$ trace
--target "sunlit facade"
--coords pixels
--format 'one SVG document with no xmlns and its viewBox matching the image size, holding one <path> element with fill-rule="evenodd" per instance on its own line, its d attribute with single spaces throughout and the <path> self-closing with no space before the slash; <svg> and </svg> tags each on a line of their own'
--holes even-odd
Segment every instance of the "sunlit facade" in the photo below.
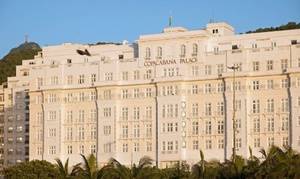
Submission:
<svg viewBox="0 0 300 179">
<path fill-rule="evenodd" d="M 289 145 L 300 151 L 300 30 L 294 30 L 235 35 L 233 27 L 225 23 L 210 23 L 203 29 L 190 31 L 181 27 L 169 27 L 164 29 L 162 33 L 140 36 L 136 43 L 86 45 L 76 44 L 66 44 L 45 47 L 33 60 L 24 60 L 22 65 L 17 68 L 17 76 L 12 79 L 22 81 L 10 89 L 27 89 L 29 96 L 29 159 L 43 159 L 53 162 L 55 158 L 69 159 L 72 164 L 80 162 L 80 154 L 95 154 L 100 165 L 104 164 L 112 157 L 127 165 L 135 163 L 143 156 L 150 156 L 161 168 L 183 160 L 192 165 L 200 159 L 199 150 L 203 150 L 206 160 L 215 159 L 222 161 L 231 157 L 233 144 L 233 90 L 236 94 L 235 109 L 237 155 L 249 156 L 248 147 L 252 148 L 254 154 L 260 157 L 259 150 L 274 145 L 282 146 Z M 235 76 L 235 84 L 233 84 L 234 72 L 226 67 L 238 66 Z"/>
</svg>

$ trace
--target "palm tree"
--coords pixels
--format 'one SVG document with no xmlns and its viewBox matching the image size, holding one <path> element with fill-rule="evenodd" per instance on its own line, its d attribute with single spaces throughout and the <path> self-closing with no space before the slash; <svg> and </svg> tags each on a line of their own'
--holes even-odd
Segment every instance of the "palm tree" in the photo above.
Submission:
<svg viewBox="0 0 300 179">
<path fill-rule="evenodd" d="M 68 179 L 73 177 L 71 176 L 75 176 L 78 172 L 77 167 L 78 164 L 74 166 L 72 170 L 71 169 L 71 173 L 69 173 L 69 157 L 66 161 L 64 165 L 63 164 L 61 160 L 57 158 L 55 160 L 57 164 L 56 165 L 57 170 L 58 168 L 59 173 L 59 177 L 62 179 Z"/>
<path fill-rule="evenodd" d="M 163 175 L 160 170 L 155 167 L 152 167 L 152 159 L 146 156 L 145 156 L 140 159 L 140 160 L 138 165 L 136 167 L 135 163 L 131 169 L 121 164 L 120 162 L 113 158 L 111 158 L 108 164 L 99 171 L 101 171 L 101 177 L 104 178 L 128 179 L 134 179 L 155 178 L 164 178 Z"/>
<path fill-rule="evenodd" d="M 196 178 L 198 179 L 199 178 L 204 178 L 205 174 L 205 165 L 206 161 L 205 161 L 203 152 L 204 151 L 200 150 L 200 161 L 196 164 L 192 166 L 191 177 L 191 178 L 195 179 L 193 178 L 197 179 Z"/>
<path fill-rule="evenodd" d="M 95 156 L 92 153 L 87 159 L 84 155 L 80 154 L 83 160 L 83 163 L 78 163 L 80 164 L 75 165 L 73 169 L 78 176 L 85 178 L 92 179 L 96 179 L 98 176 L 97 164 Z"/>
<path fill-rule="evenodd" d="M 255 177 L 255 173 L 258 171 L 260 162 L 258 158 L 255 156 L 253 156 L 252 148 L 250 147 L 249 146 L 249 151 L 250 155 L 249 159 L 246 161 L 247 165 L 245 166 L 244 167 L 242 172 L 243 178 L 250 178 L 248 179 L 252 178 L 254 179 Z"/>
</svg>

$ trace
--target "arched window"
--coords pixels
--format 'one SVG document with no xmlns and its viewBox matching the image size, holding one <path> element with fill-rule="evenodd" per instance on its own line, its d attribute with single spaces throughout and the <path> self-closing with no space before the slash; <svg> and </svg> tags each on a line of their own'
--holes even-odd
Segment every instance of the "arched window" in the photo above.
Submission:
<svg viewBox="0 0 300 179">
<path fill-rule="evenodd" d="M 181 45 L 181 52 L 180 56 L 183 57 L 185 57 L 186 53 L 186 46 L 185 45 Z"/>
<path fill-rule="evenodd" d="M 149 58 L 151 57 L 151 55 L 150 48 L 148 46 L 146 49 L 146 56 L 144 57 Z"/>
<path fill-rule="evenodd" d="M 157 50 L 157 57 L 160 58 L 162 57 L 162 47 L 158 47 Z"/>
<path fill-rule="evenodd" d="M 198 52 L 198 45 L 197 44 L 193 44 L 193 51 L 192 56 L 197 56 Z"/>
</svg>

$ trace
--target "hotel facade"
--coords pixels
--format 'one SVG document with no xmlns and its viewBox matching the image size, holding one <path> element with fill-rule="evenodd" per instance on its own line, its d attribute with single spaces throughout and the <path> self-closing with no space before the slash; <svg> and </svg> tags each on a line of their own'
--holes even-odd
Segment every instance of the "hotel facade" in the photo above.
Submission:
<svg viewBox="0 0 300 179">
<path fill-rule="evenodd" d="M 235 144 L 237 154 L 249 158 L 249 147 L 251 147 L 254 155 L 261 157 L 259 150 L 273 145 L 282 146 L 288 145 L 300 152 L 300 30 L 292 30 L 246 34 L 235 34 L 233 27 L 224 22 L 207 24 L 206 29 L 190 30 L 180 27 L 167 27 L 160 34 L 141 35 L 135 44 L 99 44 L 87 45 L 66 43 L 61 45 L 44 47 L 40 53 L 31 60 L 24 60 L 21 66 L 17 66 L 17 76 L 8 78 L 7 87 L 2 91 L 9 93 L 11 102 L 5 110 L 12 107 L 11 113 L 4 114 L 4 134 L 3 143 L 7 143 L 8 130 L 12 127 L 11 135 L 17 133 L 18 127 L 22 126 L 23 142 L 18 143 L 30 153 L 22 153 L 19 158 L 13 145 L 4 145 L 4 163 L 36 159 L 54 162 L 55 157 L 65 161 L 68 157 L 72 165 L 81 161 L 80 154 L 95 154 L 99 165 L 103 165 L 112 157 L 127 165 L 138 162 L 141 157 L 149 155 L 161 168 L 182 161 L 192 165 L 200 160 L 199 150 L 202 150 L 207 160 L 216 159 L 222 161 L 231 157 L 233 145 L 233 135 L 235 130 Z M 17 134 L 11 143 L 17 144 Z M 14 155 L 9 155 L 10 146 Z M 236 126 L 233 131 L 233 118 Z M 236 67 L 235 71 L 227 67 Z M 10 117 L 11 123 L 7 122 Z"/>
</svg>

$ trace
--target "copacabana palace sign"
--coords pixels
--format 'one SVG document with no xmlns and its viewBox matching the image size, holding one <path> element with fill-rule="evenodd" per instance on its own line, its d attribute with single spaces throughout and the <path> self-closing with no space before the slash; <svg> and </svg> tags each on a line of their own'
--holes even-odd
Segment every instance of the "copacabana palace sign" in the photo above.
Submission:
<svg viewBox="0 0 300 179">
<path fill-rule="evenodd" d="M 165 60 L 149 61 L 145 61 L 144 64 L 145 67 L 155 66 L 164 65 L 181 64 L 189 64 L 197 62 L 197 58 L 181 58 L 179 59 L 173 59 Z"/>
</svg>

